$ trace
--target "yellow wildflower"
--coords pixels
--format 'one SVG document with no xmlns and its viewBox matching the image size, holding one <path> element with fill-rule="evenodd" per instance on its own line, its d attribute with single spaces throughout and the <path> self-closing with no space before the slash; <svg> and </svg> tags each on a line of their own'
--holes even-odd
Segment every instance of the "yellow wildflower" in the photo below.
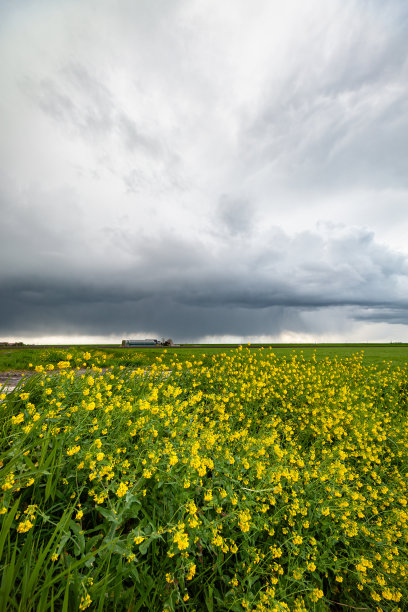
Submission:
<svg viewBox="0 0 408 612">
<path fill-rule="evenodd" d="M 121 482 L 117 490 L 116 491 L 116 495 L 119 497 L 123 497 L 126 493 L 128 491 L 128 487 L 125 483 Z"/>
<path fill-rule="evenodd" d="M 20 533 L 25 533 L 29 531 L 33 526 L 33 524 L 29 519 L 25 519 L 27 520 L 20 522 L 18 526 L 17 527 L 17 532 Z"/>
</svg>

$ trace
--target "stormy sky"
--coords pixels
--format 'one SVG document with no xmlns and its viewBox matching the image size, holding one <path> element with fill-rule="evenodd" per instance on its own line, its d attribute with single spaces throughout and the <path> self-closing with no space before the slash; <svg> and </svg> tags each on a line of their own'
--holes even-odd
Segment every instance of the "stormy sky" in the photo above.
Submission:
<svg viewBox="0 0 408 612">
<path fill-rule="evenodd" d="M 404 0 L 254 0 L 58 0 L 0 1 L 0 339 L 32 342 L 119 341 L 123 338 L 171 337 L 176 341 L 408 341 L 408 3 Z"/>
</svg>

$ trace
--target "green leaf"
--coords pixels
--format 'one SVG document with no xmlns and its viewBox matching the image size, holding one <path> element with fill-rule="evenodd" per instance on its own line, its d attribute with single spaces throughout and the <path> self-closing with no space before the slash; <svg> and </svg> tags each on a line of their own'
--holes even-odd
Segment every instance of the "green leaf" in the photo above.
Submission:
<svg viewBox="0 0 408 612">
<path fill-rule="evenodd" d="M 74 535 L 72 539 L 73 539 L 74 543 L 74 552 L 76 556 L 83 555 L 85 550 L 85 540 L 84 535 L 81 529 L 81 526 L 76 523 L 72 520 L 70 520 L 69 525 Z"/>
<path fill-rule="evenodd" d="M 100 506 L 96 506 L 96 510 L 105 518 L 110 522 L 117 524 L 121 521 L 119 521 L 119 516 L 113 512 L 113 511 L 106 508 Z"/>
</svg>

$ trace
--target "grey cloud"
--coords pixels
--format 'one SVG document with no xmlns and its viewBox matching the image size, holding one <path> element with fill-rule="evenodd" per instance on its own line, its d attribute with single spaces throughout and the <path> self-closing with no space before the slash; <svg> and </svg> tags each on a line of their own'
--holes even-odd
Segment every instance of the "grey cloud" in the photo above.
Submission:
<svg viewBox="0 0 408 612">
<path fill-rule="evenodd" d="M 57 121 L 65 121 L 72 120 L 75 116 L 75 105 L 71 97 L 59 89 L 56 83 L 48 77 L 39 83 L 36 94 L 37 103 L 41 110 Z"/>
<path fill-rule="evenodd" d="M 77 107 L 78 127 L 87 130 L 92 134 L 104 134 L 112 130 L 114 122 L 114 107 L 113 98 L 108 88 L 101 82 L 89 73 L 87 69 L 79 63 L 70 63 L 65 66 L 61 72 L 61 77 L 72 85 L 73 89 L 77 96 Z"/>
<path fill-rule="evenodd" d="M 18 277 L 24 270 L 28 275 L 40 271 L 47 276 L 55 269 L 55 276 L 68 273 L 75 265 L 75 260 L 82 260 L 87 251 L 86 238 L 87 229 L 83 217 L 83 212 L 72 188 L 50 190 L 33 185 L 17 190 L 15 186 L 10 184 L 6 190 L 4 183 L 0 193 L 0 202 L 2 213 L 2 221 L 0 231 L 0 256 L 2 261 L 7 262 L 0 275 L 0 279 Z"/>
<path fill-rule="evenodd" d="M 122 112 L 119 116 L 118 121 L 118 127 L 124 139 L 126 145 L 130 152 L 132 152 L 137 148 L 142 148 L 151 155 L 159 155 L 162 153 L 160 143 L 156 140 L 143 133 L 137 126 L 135 122 Z"/>
<path fill-rule="evenodd" d="M 113 125 L 114 107 L 111 94 L 105 85 L 92 76 L 84 66 L 78 63 L 66 63 L 59 71 L 43 78 L 35 79 L 33 75 L 27 74 L 19 79 L 20 90 L 47 115 L 56 121 L 61 122 L 71 128 L 75 129 L 77 135 L 92 137 L 103 135 L 112 130 Z"/>
<path fill-rule="evenodd" d="M 394 185 L 407 186 L 408 140 L 408 107 L 407 98 L 408 50 L 406 31 L 408 20 L 408 10 L 402 2 L 374 7 L 356 3 L 357 12 L 343 9 L 336 15 L 347 34 L 346 38 L 340 38 L 334 16 L 324 32 L 313 25 L 304 55 L 300 54 L 281 79 L 272 78 L 252 122 L 242 132 L 241 145 L 246 162 L 258 172 L 261 167 L 268 169 L 272 181 L 294 191 L 337 189 L 341 187 L 362 186 L 385 188 Z M 388 27 L 379 28 L 378 10 Z"/>
<path fill-rule="evenodd" d="M 84 3 L 62 3 L 44 20 L 47 11 L 30 4 L 30 14 L 15 10 L 5 32 L 8 63 L 2 65 L 4 145 L 0 152 L 5 175 L 16 178 L 14 184 L 0 177 L 0 258 L 8 263 L 0 271 L 0 330 L 3 335 L 12 332 L 110 334 L 150 329 L 180 339 L 195 339 L 207 335 L 254 335 L 346 329 L 348 324 L 407 323 L 408 257 L 379 242 L 398 236 L 403 249 L 408 152 L 408 58 L 407 48 L 408 4 L 396 0 L 336 2 L 287 3 L 287 13 L 266 0 L 248 21 L 245 1 L 223 4 L 198 0 L 174 2 L 124 1 L 119 9 L 106 0 Z M 346 226 L 321 226 L 311 231 L 316 220 L 344 220 Z M 270 35 L 268 19 L 282 19 L 282 32 Z M 396 218 L 382 231 L 384 216 Z M 378 227 L 377 233 L 353 226 Z M 372 192 L 375 212 L 367 205 Z"/>
<path fill-rule="evenodd" d="M 254 221 L 254 209 L 252 203 L 247 199 L 240 197 L 233 197 L 224 193 L 219 199 L 218 212 L 218 218 L 222 226 L 230 233 L 234 235 L 250 232 Z"/>
<path fill-rule="evenodd" d="M 134 168 L 130 172 L 123 176 L 123 180 L 127 193 L 139 193 L 148 187 L 149 182 L 144 172 Z"/>
<path fill-rule="evenodd" d="M 96 163 L 123 182 L 126 194 L 139 193 L 151 189 L 163 191 L 167 189 L 183 190 L 184 182 L 180 171 L 181 165 L 180 157 L 177 152 L 167 145 L 165 135 L 161 133 L 155 121 L 149 121 L 149 128 L 140 120 L 136 120 L 123 110 L 122 105 L 108 86 L 91 74 L 83 64 L 70 62 L 66 64 L 56 73 L 38 81 L 27 76 L 19 82 L 21 89 L 38 108 L 64 131 L 65 136 L 84 144 L 94 153 Z M 125 174 L 121 169 L 116 153 L 117 149 L 129 169 Z M 91 174 L 89 168 L 82 168 L 82 174 Z M 98 178 L 98 173 L 94 171 L 93 176 Z"/>
<path fill-rule="evenodd" d="M 194 340 L 208 333 L 223 334 L 227 333 L 242 334 L 246 329 L 250 333 L 279 333 L 283 322 L 292 328 L 300 326 L 298 313 L 278 307 L 262 310 L 255 319 L 251 312 L 246 309 L 218 306 L 211 309 L 204 307 L 180 304 L 162 294 L 139 300 L 129 299 L 118 293 L 115 299 L 107 300 L 102 291 L 96 291 L 89 302 L 84 300 L 83 292 L 76 290 L 71 293 L 65 288 L 66 297 L 62 301 L 57 287 L 54 287 L 56 297 L 52 300 L 48 300 L 45 294 L 42 300 L 30 300 L 27 293 L 18 300 L 16 295 L 11 295 L 2 302 L 1 317 L 7 316 L 7 326 L 0 324 L 0 334 L 23 334 L 34 335 L 39 333 L 88 334 L 117 334 L 135 332 L 148 329 L 154 330 L 157 335 L 172 335 L 181 340 Z"/>
<path fill-rule="evenodd" d="M 132 152 L 136 149 L 141 149 L 149 155 L 158 157 L 163 154 L 162 145 L 158 140 L 145 133 L 143 129 L 137 126 L 136 122 L 122 110 L 114 95 L 106 85 L 91 74 L 84 65 L 77 63 L 68 63 L 57 73 L 36 82 L 30 75 L 19 81 L 21 89 L 43 112 L 54 120 L 65 125 L 70 129 L 74 129 L 76 136 L 87 139 L 112 137 L 117 134 L 125 149 Z"/>
<path fill-rule="evenodd" d="M 100 242 L 99 253 L 93 253 L 86 241 L 86 225 L 71 236 L 66 223 L 59 236 L 45 225 L 37 224 L 22 232 L 13 206 L 8 211 L 1 229 L 1 249 L 8 251 L 14 242 L 14 257 L 9 260 L 9 267 L 1 271 L 2 298 L 0 308 L 0 331 L 3 335 L 25 329 L 38 333 L 46 327 L 49 333 L 81 333 L 111 334 L 140 329 L 157 330 L 157 335 L 172 335 L 182 340 L 220 334 L 244 335 L 277 334 L 283 331 L 305 332 L 335 309 L 342 309 L 353 320 L 402 322 L 407 310 L 408 266 L 407 257 L 376 242 L 372 232 L 342 227 L 320 228 L 320 233 L 303 232 L 290 236 L 278 228 L 263 229 L 261 233 L 233 234 L 227 244 L 221 240 L 213 251 L 204 235 L 203 240 L 162 232 L 150 237 L 129 227 L 121 226 L 91 238 Z"/>
<path fill-rule="evenodd" d="M 354 313 L 353 318 L 358 321 L 381 323 L 387 323 L 397 325 L 399 324 L 404 325 L 408 325 L 408 304 L 403 308 L 391 308 L 387 306 L 372 308 L 365 308 L 358 312 Z"/>
</svg>

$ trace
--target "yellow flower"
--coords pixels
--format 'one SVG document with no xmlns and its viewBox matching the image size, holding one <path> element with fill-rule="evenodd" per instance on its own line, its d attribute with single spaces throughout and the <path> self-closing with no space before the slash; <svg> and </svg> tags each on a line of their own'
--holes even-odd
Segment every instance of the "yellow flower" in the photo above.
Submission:
<svg viewBox="0 0 408 612">
<path fill-rule="evenodd" d="M 11 419 L 13 425 L 17 425 L 23 422 L 24 420 L 24 414 L 22 413 L 20 413 L 16 416 L 12 416 Z"/>
<path fill-rule="evenodd" d="M 188 572 L 186 576 L 186 579 L 190 581 L 194 576 L 196 572 L 196 566 L 197 565 L 193 564 L 189 566 Z"/>
<path fill-rule="evenodd" d="M 136 536 L 134 539 L 134 543 L 137 545 L 143 542 L 146 538 L 142 536 Z"/>
<path fill-rule="evenodd" d="M 169 465 L 171 466 L 175 465 L 178 461 L 178 459 L 177 454 L 173 453 L 169 456 Z"/>
<path fill-rule="evenodd" d="M 177 544 L 179 550 L 183 550 L 188 548 L 189 544 L 188 534 L 183 530 L 184 525 L 174 534 L 173 538 L 173 542 Z"/>
<path fill-rule="evenodd" d="M 17 532 L 20 533 L 25 533 L 29 531 L 33 526 L 33 524 L 30 520 L 26 519 L 25 521 L 20 522 L 18 526 L 17 527 Z"/>
<path fill-rule="evenodd" d="M 213 499 L 213 495 L 212 490 L 209 490 L 205 492 L 204 496 L 204 500 L 207 501 L 211 501 Z"/>
<path fill-rule="evenodd" d="M 6 476 L 5 481 L 2 485 L 2 490 L 7 490 L 12 489 L 15 483 L 15 479 L 14 474 L 15 473 L 11 472 Z"/>
<path fill-rule="evenodd" d="M 121 498 L 122 497 L 125 495 L 128 490 L 128 486 L 122 482 L 121 482 L 116 492 L 116 495 Z"/>
<path fill-rule="evenodd" d="M 196 513 L 197 511 L 197 507 L 194 501 L 192 500 L 190 500 L 186 505 L 186 506 L 188 513 L 192 515 Z"/>
<path fill-rule="evenodd" d="M 313 589 L 310 595 L 311 598 L 313 602 L 317 602 L 320 599 L 324 597 L 324 592 L 320 589 L 314 588 L 316 589 Z"/>
<path fill-rule="evenodd" d="M 70 362 L 68 361 L 60 361 L 59 363 L 58 361 L 57 367 L 60 369 L 65 369 L 70 367 Z"/>
<path fill-rule="evenodd" d="M 67 455 L 70 456 L 71 456 L 79 452 L 80 451 L 80 447 L 81 446 L 77 445 L 76 446 L 68 448 L 66 452 Z"/>
<path fill-rule="evenodd" d="M 81 601 L 79 606 L 79 610 L 84 610 L 90 606 L 92 602 L 92 600 L 89 594 L 87 593 L 85 597 L 81 597 Z"/>
<path fill-rule="evenodd" d="M 239 519 L 238 523 L 241 530 L 244 533 L 249 531 L 250 527 L 251 513 L 247 510 L 239 512 Z"/>
</svg>

